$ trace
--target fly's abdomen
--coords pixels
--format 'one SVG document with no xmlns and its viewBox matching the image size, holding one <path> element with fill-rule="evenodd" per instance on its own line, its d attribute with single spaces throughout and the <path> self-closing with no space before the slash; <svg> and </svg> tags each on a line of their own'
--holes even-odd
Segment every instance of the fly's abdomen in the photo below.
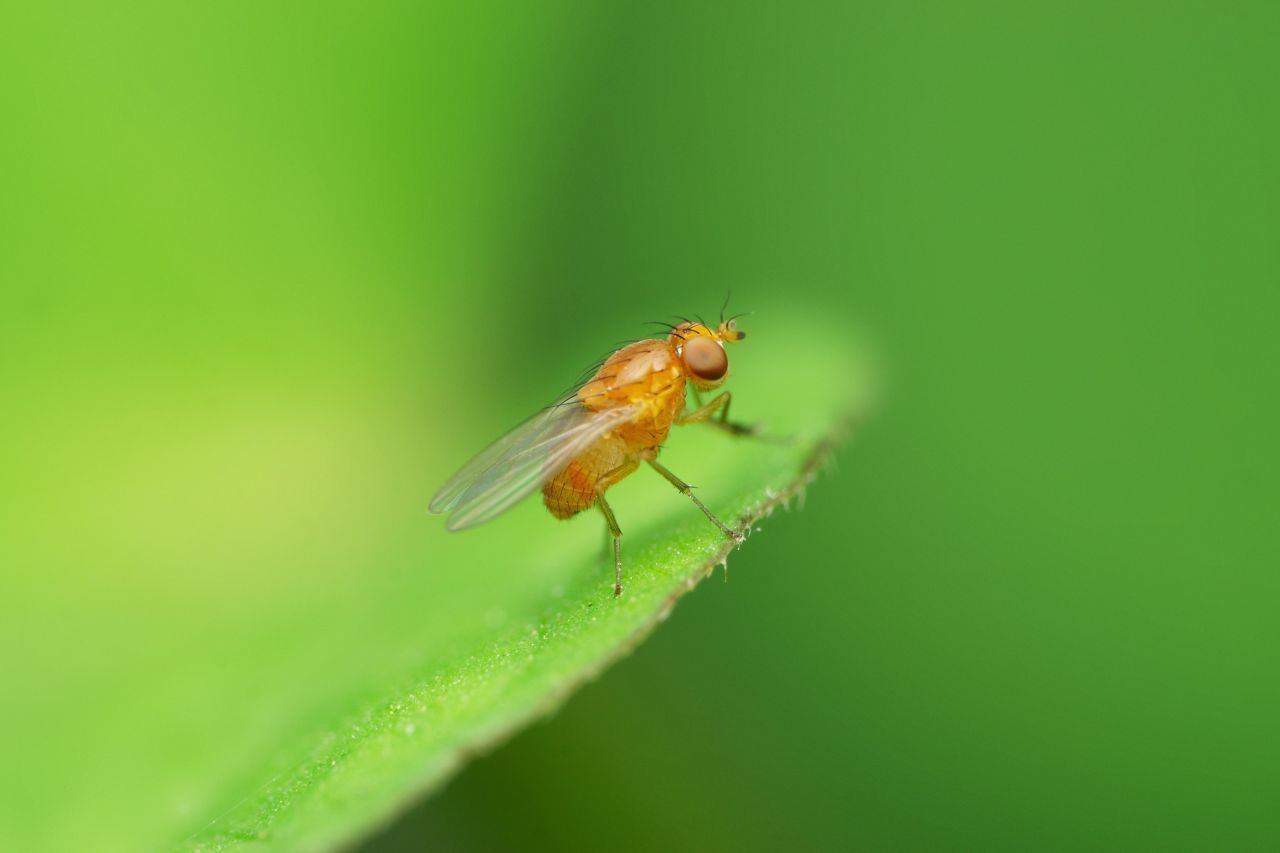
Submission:
<svg viewBox="0 0 1280 853">
<path fill-rule="evenodd" d="M 592 505 L 596 497 L 595 485 L 589 473 L 583 469 L 577 460 L 573 460 L 563 471 L 544 485 L 543 490 L 544 503 L 551 514 L 560 519 L 566 519 Z"/>
<path fill-rule="evenodd" d="M 546 483 L 543 488 L 544 505 L 556 518 L 565 519 L 592 506 L 599 494 L 634 470 L 637 464 L 634 460 L 629 460 L 623 443 L 611 437 L 601 440 L 584 453 L 570 462 L 562 471 Z"/>
</svg>

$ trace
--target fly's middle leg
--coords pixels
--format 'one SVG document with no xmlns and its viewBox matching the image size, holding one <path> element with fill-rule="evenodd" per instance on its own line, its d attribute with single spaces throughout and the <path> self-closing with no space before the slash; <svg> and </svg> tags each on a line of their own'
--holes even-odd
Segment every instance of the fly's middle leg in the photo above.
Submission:
<svg viewBox="0 0 1280 853">
<path fill-rule="evenodd" d="M 725 524 L 707 508 L 693 492 L 692 487 L 654 459 L 648 459 L 648 463 L 683 494 L 690 498 L 693 503 L 729 538 L 741 544 L 745 537 Z"/>
<path fill-rule="evenodd" d="M 622 595 L 621 574 L 620 540 L 622 533 L 611 508 L 605 499 L 603 494 L 599 494 L 596 500 L 606 521 L 609 533 L 612 538 L 615 563 L 615 580 L 614 593 L 616 599 Z"/>
</svg>

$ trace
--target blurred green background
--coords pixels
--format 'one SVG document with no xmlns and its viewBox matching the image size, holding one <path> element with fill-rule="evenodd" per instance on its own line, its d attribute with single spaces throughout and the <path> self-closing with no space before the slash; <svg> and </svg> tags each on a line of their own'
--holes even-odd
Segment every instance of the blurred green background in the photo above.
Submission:
<svg viewBox="0 0 1280 853">
<path fill-rule="evenodd" d="M 715 313 L 726 290 L 760 328 L 871 329 L 888 365 L 884 406 L 799 513 L 775 517 L 735 558 L 731 584 L 706 584 L 628 661 L 369 841 L 366 849 L 1274 849 L 1280 845 L 1280 716 L 1275 429 L 1280 211 L 1280 8 L 1273 3 L 846 3 L 818 6 L 651 4 L 251 4 L 10 5 L 0 12 L 0 672 L 4 849 L 148 849 L 183 838 L 277 747 L 402 666 L 425 644 L 454 641 L 492 591 L 423 570 L 474 545 L 422 514 L 432 490 L 478 443 L 546 402 L 607 345 L 670 313 Z M 838 395 L 846 378 L 818 360 L 798 378 Z M 422 620 L 413 602 L 429 599 L 458 614 L 450 625 Z M 757 359 L 787 352 L 787 342 L 762 333 L 746 342 Z M 768 399 L 741 404 L 767 421 Z"/>
</svg>

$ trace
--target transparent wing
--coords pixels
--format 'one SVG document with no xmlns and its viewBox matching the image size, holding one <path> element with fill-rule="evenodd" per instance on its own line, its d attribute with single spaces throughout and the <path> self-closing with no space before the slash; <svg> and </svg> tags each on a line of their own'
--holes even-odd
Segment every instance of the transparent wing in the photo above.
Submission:
<svg viewBox="0 0 1280 853">
<path fill-rule="evenodd" d="M 568 397 L 540 412 L 483 450 L 445 483 L 432 499 L 429 508 L 432 513 L 449 513 L 448 530 L 460 530 L 490 520 L 539 488 L 558 473 L 575 457 L 617 426 L 633 419 L 641 407 L 634 405 L 596 411 L 585 408 L 573 397 Z"/>
</svg>

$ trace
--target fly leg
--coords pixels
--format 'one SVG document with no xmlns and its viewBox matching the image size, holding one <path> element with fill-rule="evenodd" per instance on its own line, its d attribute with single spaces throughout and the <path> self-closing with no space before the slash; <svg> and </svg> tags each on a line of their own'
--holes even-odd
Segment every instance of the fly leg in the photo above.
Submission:
<svg viewBox="0 0 1280 853">
<path fill-rule="evenodd" d="M 700 500 L 692 491 L 692 487 L 654 459 L 648 459 L 648 463 L 683 494 L 690 498 L 695 505 L 729 538 L 740 545 L 745 537 L 727 526 L 714 515 Z"/>
<path fill-rule="evenodd" d="M 702 404 L 700 396 L 695 389 L 694 397 L 697 408 L 681 415 L 675 422 L 680 425 L 706 422 L 733 435 L 741 436 L 758 434 L 759 426 L 728 421 L 728 415 L 732 398 L 731 392 L 726 391 L 713 398 L 706 404 Z"/>
<path fill-rule="evenodd" d="M 620 538 L 622 533 L 613 513 L 603 494 L 598 494 L 596 500 L 605 518 L 613 544 L 615 564 L 615 580 L 614 593 L 616 599 L 622 595 L 621 576 Z"/>
<path fill-rule="evenodd" d="M 607 488 L 632 473 L 638 466 L 638 462 L 632 459 L 606 472 L 598 477 L 595 484 L 597 495 L 602 495 Z M 607 523 L 605 531 L 605 539 L 603 549 L 603 554 L 606 559 L 614 539 L 615 524 Z M 612 518 L 611 514 L 607 514 L 606 519 Z"/>
</svg>

